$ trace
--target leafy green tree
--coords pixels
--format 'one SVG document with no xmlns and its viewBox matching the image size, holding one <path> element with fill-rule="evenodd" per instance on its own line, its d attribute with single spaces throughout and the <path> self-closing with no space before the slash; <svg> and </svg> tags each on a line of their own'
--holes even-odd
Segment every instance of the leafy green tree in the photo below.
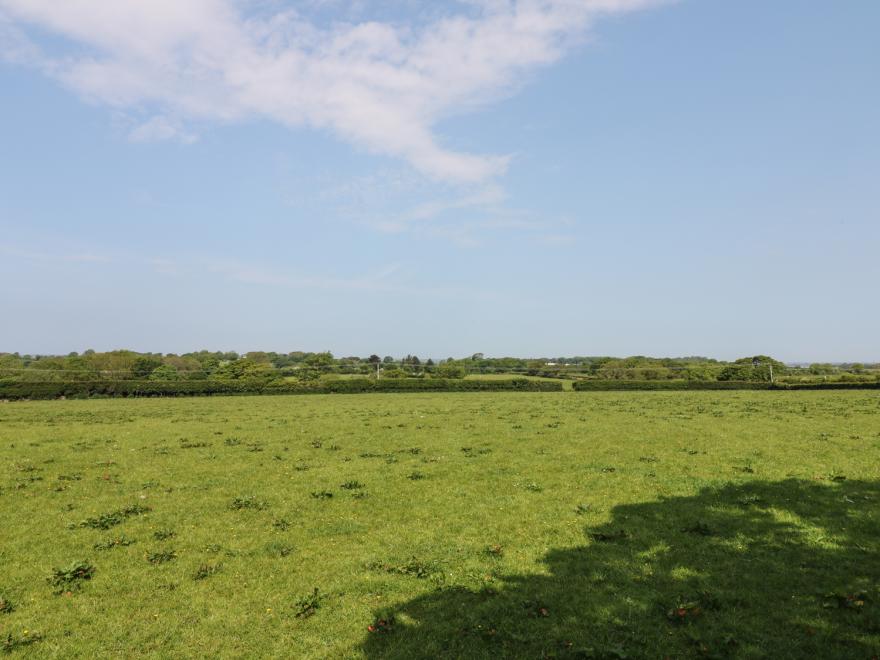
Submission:
<svg viewBox="0 0 880 660">
<path fill-rule="evenodd" d="M 162 360 L 151 356 L 143 356 L 135 359 L 132 365 L 131 372 L 133 378 L 138 379 L 144 379 L 149 377 L 155 370 L 163 365 Z"/>
<path fill-rule="evenodd" d="M 149 375 L 149 380 L 154 381 L 161 381 L 165 382 L 170 381 L 178 381 L 182 379 L 182 376 L 178 370 L 173 366 L 164 364 L 154 369 Z"/>
<path fill-rule="evenodd" d="M 734 363 L 723 368 L 719 374 L 718 380 L 725 381 L 735 380 L 769 382 L 773 378 L 783 375 L 788 371 L 785 364 L 768 356 L 758 355 L 738 359 Z"/>
<path fill-rule="evenodd" d="M 325 367 L 332 366 L 334 362 L 333 354 L 327 350 L 326 352 L 314 353 L 307 356 L 304 360 L 305 364 L 312 367 Z"/>
<path fill-rule="evenodd" d="M 445 363 L 438 366 L 435 371 L 437 377 L 448 379 L 462 379 L 466 376 L 466 371 L 464 367 L 456 364 Z"/>
</svg>

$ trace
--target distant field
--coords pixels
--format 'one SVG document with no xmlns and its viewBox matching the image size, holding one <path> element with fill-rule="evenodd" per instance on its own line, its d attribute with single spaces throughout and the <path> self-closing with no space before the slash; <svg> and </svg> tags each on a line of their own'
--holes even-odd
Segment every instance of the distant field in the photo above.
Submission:
<svg viewBox="0 0 880 660">
<path fill-rule="evenodd" d="M 295 396 L 0 403 L 0 648 L 18 657 L 58 657 L 645 658 L 679 657 L 870 658 L 880 653 L 880 392 L 637 392 L 629 393 L 510 393 Z"/>
</svg>

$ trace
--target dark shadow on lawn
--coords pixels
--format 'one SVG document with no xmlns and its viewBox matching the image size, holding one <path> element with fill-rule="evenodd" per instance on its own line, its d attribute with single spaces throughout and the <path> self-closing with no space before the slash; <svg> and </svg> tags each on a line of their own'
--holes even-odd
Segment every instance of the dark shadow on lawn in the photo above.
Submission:
<svg viewBox="0 0 880 660">
<path fill-rule="evenodd" d="M 759 482 L 705 489 L 697 495 L 613 508 L 611 523 L 585 530 L 585 546 L 551 551 L 543 558 L 548 574 L 506 575 L 481 591 L 451 585 L 375 615 L 393 621 L 389 631 L 369 632 L 362 649 L 369 658 L 546 658 L 653 658 L 674 657 L 873 658 L 880 650 L 880 484 L 856 480 L 826 484 L 788 479 L 777 483 Z"/>
</svg>

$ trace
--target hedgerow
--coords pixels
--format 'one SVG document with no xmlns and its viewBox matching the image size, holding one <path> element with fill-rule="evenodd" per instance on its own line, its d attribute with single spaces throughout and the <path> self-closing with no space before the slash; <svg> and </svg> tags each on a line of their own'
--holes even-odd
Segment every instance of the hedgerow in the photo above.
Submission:
<svg viewBox="0 0 880 660">
<path fill-rule="evenodd" d="M 0 400 L 120 397 L 157 397 L 267 394 L 335 394 L 381 392 L 445 392 L 500 391 L 549 392 L 563 391 L 561 382 L 536 381 L 525 379 L 494 380 L 418 379 L 390 379 L 384 380 L 356 379 L 341 379 L 337 380 L 289 383 L 281 381 L 267 383 L 240 381 L 108 381 L 61 383 L 0 383 Z"/>
<path fill-rule="evenodd" d="M 0 400 L 82 398 L 169 397 L 227 395 L 397 393 L 416 392 L 491 392 L 495 391 L 562 392 L 562 383 L 516 378 L 505 380 L 412 379 L 406 378 L 378 380 L 364 378 L 294 382 L 275 381 L 267 383 L 251 381 L 110 381 L 55 383 L 0 382 Z M 708 390 L 825 390 L 880 389 L 880 382 L 775 383 L 746 381 L 699 381 L 683 380 L 653 381 L 596 379 L 575 381 L 572 385 L 575 391 L 685 391 Z"/>
<path fill-rule="evenodd" d="M 755 381 L 702 381 L 680 380 L 659 381 L 617 380 L 597 380 L 577 380 L 571 385 L 575 391 L 679 391 L 710 390 L 776 390 L 780 391 L 801 390 L 880 389 L 880 382 L 865 382 L 803 383 L 774 383 Z"/>
<path fill-rule="evenodd" d="M 772 389 L 772 385 L 767 382 L 725 381 L 658 380 L 597 380 L 576 380 L 572 385 L 574 390 L 579 391 L 654 391 L 713 390 L 753 390 Z"/>
</svg>

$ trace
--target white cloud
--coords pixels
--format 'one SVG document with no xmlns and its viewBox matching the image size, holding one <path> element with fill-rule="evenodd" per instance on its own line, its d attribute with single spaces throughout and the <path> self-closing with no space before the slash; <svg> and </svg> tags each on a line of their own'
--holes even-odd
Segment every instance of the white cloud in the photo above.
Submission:
<svg viewBox="0 0 880 660">
<path fill-rule="evenodd" d="M 424 173 L 443 181 L 482 182 L 504 171 L 509 161 L 505 156 L 464 153 L 442 146 L 433 129 L 442 118 L 480 106 L 512 92 L 530 70 L 556 61 L 572 43 L 583 37 L 596 17 L 654 5 L 658 0 L 469 0 L 437 17 L 405 24 L 365 20 L 325 25 L 279 3 L 227 0 L 0 0 L 0 56 L 37 65 L 86 98 L 119 109 L 153 116 L 132 134 L 133 139 L 193 139 L 181 122 L 234 122 L 263 117 L 288 126 L 325 129 L 368 151 L 402 158 Z M 63 36 L 70 43 L 61 55 L 38 54 L 15 26 L 31 26 Z M 365 2 L 347 2 L 362 16 Z M 300 7 L 327 4 L 313 1 Z"/>
<path fill-rule="evenodd" d="M 0 13 L 0 62 L 23 64 L 40 60 L 40 52 L 26 36 L 23 31 L 10 21 L 7 17 Z"/>
<path fill-rule="evenodd" d="M 174 121 L 166 117 L 160 115 L 155 116 L 135 127 L 129 134 L 129 138 L 135 142 L 145 142 L 175 140 L 188 144 L 197 141 L 196 135 L 184 129 L 179 122 Z"/>
</svg>

